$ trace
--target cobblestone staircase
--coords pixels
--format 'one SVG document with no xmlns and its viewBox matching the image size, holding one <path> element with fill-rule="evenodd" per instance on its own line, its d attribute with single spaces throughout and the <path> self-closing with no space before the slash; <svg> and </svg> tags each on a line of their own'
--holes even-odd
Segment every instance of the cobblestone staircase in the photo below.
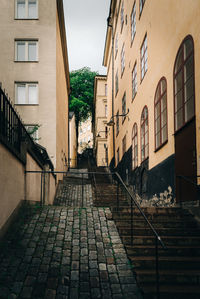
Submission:
<svg viewBox="0 0 200 299">
<path fill-rule="evenodd" d="M 143 211 L 162 239 L 167 248 L 163 249 L 159 246 L 159 261 L 160 299 L 184 299 L 189 298 L 195 299 L 200 298 L 200 229 L 199 225 L 191 214 L 186 210 L 179 208 L 157 208 L 143 208 Z M 117 212 L 116 201 L 116 186 L 109 184 L 107 176 L 96 176 L 97 190 L 97 195 L 93 205 L 100 206 L 110 206 L 112 213 L 112 217 L 115 221 L 117 227 L 122 240 L 125 246 L 129 259 L 132 261 L 134 269 L 137 275 L 137 280 L 144 293 L 144 298 L 149 299 L 157 298 L 156 293 L 155 248 L 155 238 L 152 234 L 151 231 L 138 210 L 134 209 L 133 238 L 133 244 L 131 244 L 131 213 L 126 201 L 121 201 L 123 196 L 120 194 L 120 200 L 123 204 Z"/>
</svg>

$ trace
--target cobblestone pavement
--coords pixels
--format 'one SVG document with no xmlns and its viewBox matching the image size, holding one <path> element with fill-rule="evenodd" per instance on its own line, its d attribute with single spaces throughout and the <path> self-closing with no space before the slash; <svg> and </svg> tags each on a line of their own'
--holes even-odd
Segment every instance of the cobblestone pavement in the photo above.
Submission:
<svg viewBox="0 0 200 299">
<path fill-rule="evenodd" d="M 90 207 L 93 205 L 92 192 L 92 188 L 91 184 L 86 184 L 82 186 L 81 184 L 73 184 L 67 183 L 69 184 L 65 184 L 62 188 L 61 194 L 59 194 L 59 196 L 56 200 L 56 205 L 62 206 L 73 207 Z M 82 197 L 82 193 L 83 191 L 83 195 Z"/>
<path fill-rule="evenodd" d="M 71 208 L 51 206 L 41 207 L 33 206 L 24 208 L 20 220 L 10 229 L 2 246 L 0 252 L 0 298 L 30 298 L 63 299 L 69 298 L 73 299 L 80 298 L 110 298 L 114 299 L 123 298 L 142 298 L 139 292 L 132 269 L 118 234 L 114 221 L 111 220 L 111 214 L 109 208 Z"/>
</svg>

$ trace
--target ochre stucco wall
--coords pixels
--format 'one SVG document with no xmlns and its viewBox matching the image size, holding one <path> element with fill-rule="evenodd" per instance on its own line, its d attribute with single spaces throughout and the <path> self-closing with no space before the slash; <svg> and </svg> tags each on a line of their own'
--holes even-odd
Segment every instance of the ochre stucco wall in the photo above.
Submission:
<svg viewBox="0 0 200 299">
<path fill-rule="evenodd" d="M 13 212 L 24 198 L 24 166 L 4 147 L 0 142 L 0 230 L 2 227 Z"/>
<path fill-rule="evenodd" d="M 65 171 L 66 167 L 64 166 L 65 162 L 65 157 L 68 161 L 68 98 L 67 83 L 66 79 L 63 58 L 64 60 L 62 49 L 60 32 L 59 28 L 58 15 L 56 17 L 56 123 L 56 161 L 57 159 L 56 168 L 59 171 Z M 58 175 L 58 180 L 63 176 Z"/>
</svg>

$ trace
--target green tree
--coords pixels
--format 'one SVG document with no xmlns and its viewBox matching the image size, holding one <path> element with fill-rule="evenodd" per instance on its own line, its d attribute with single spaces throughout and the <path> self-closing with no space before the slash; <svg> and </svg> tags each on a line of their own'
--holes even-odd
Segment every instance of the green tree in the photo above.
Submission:
<svg viewBox="0 0 200 299">
<path fill-rule="evenodd" d="M 93 105 L 94 83 L 94 77 L 99 74 L 98 73 L 93 71 L 92 72 L 90 68 L 86 67 L 80 69 L 72 71 L 70 74 L 70 78 L 71 94 L 69 104 L 69 109 L 70 111 L 74 111 L 76 119 L 76 125 L 78 131 L 78 126 L 80 122 L 86 120 L 89 116 L 93 114 Z"/>
</svg>

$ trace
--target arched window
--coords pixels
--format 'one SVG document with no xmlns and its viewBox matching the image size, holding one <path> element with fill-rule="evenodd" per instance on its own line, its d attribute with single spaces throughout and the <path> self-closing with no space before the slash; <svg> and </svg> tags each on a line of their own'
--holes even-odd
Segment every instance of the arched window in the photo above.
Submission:
<svg viewBox="0 0 200 299">
<path fill-rule="evenodd" d="M 148 110 L 146 106 L 145 106 L 142 112 L 141 119 L 141 162 L 145 160 L 148 157 L 149 153 L 149 142 L 148 121 Z"/>
<path fill-rule="evenodd" d="M 132 169 L 135 169 L 138 165 L 138 139 L 137 124 L 135 123 L 132 130 Z"/>
<path fill-rule="evenodd" d="M 174 101 L 175 123 L 175 131 L 176 131 L 186 124 L 195 114 L 195 107 L 194 102 L 195 104 L 194 96 L 195 98 L 194 87 L 194 45 L 191 36 L 187 36 L 182 43 L 179 49 L 176 59 L 174 69 Z"/>
<path fill-rule="evenodd" d="M 167 92 L 167 83 L 165 78 L 162 78 L 159 82 L 156 90 L 154 103 L 155 107 L 155 148 L 157 149 L 167 141 Z"/>
</svg>

